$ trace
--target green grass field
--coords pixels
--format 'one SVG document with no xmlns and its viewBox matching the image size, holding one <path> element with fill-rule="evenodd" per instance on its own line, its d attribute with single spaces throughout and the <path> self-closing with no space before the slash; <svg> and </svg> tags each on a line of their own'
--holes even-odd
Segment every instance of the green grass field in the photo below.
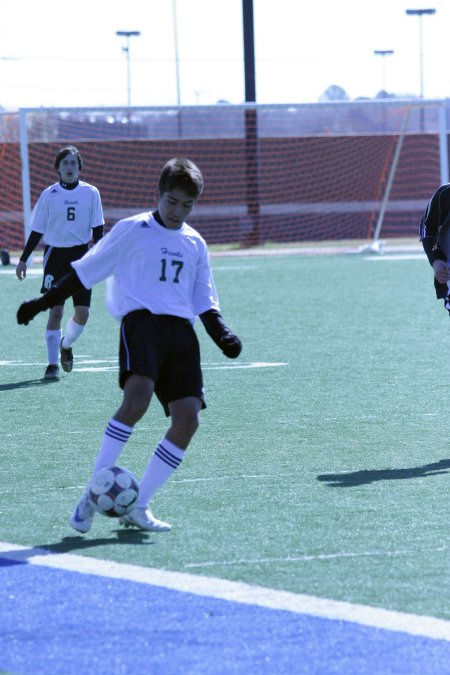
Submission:
<svg viewBox="0 0 450 675">
<path fill-rule="evenodd" d="M 441 303 L 435 301 L 431 270 L 423 257 L 299 256 L 214 258 L 213 267 L 224 316 L 243 341 L 245 349 L 237 362 L 225 359 L 199 326 L 208 408 L 202 414 L 202 424 L 179 470 L 151 505 L 156 515 L 173 523 L 173 532 L 164 536 L 119 530 L 115 522 L 98 516 L 89 535 L 79 536 L 68 526 L 68 518 L 89 475 L 106 424 L 121 401 L 116 368 L 119 325 L 105 312 L 103 285 L 95 288 L 90 324 L 74 348 L 75 370 L 54 384 L 41 380 L 47 362 L 43 336 L 47 317 L 40 315 L 27 327 L 17 326 L 14 314 L 21 301 L 39 294 L 41 275 L 31 275 L 21 284 L 7 267 L 0 271 L 0 288 L 3 301 L 0 348 L 1 439 L 0 540 L 163 569 L 196 573 L 323 597 L 449 619 L 450 568 L 448 560 L 450 439 L 447 389 L 450 376 L 450 323 Z M 168 424 L 156 399 L 137 428 L 120 461 L 139 475 Z"/>
</svg>

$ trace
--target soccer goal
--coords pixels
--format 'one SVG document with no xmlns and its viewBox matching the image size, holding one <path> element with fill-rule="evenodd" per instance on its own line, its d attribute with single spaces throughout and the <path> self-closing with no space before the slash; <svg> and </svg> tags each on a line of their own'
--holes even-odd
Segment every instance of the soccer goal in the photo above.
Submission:
<svg viewBox="0 0 450 675">
<path fill-rule="evenodd" d="M 385 243 L 380 237 L 386 212 L 391 194 L 393 183 L 398 171 L 399 163 L 410 118 L 414 110 L 418 110 L 420 122 L 421 131 L 424 131 L 426 107 L 415 108 L 410 107 L 405 109 L 394 152 L 387 178 L 386 185 L 380 207 L 376 224 L 373 235 L 372 241 L 368 244 L 361 247 L 361 252 L 379 254 L 383 253 Z M 447 129 L 447 111 L 444 105 L 436 106 L 430 108 L 433 113 L 437 111 L 438 119 L 439 150 L 440 170 L 440 184 L 448 183 L 449 179 L 448 154 Z"/>
<path fill-rule="evenodd" d="M 63 144 L 76 144 L 85 162 L 81 178 L 97 186 L 101 193 L 107 227 L 113 226 L 120 218 L 154 208 L 156 182 L 162 165 L 173 156 L 188 156 L 199 165 L 205 177 L 205 191 L 190 220 L 211 244 L 245 247 L 270 243 L 295 244 L 351 242 L 354 247 L 381 253 L 385 239 L 417 236 L 418 224 L 425 205 L 439 184 L 448 180 L 447 139 L 447 101 L 409 101 L 391 100 L 268 105 L 258 104 L 133 108 L 23 109 L 16 113 L 0 113 L 0 249 L 19 250 L 27 236 L 31 210 L 41 191 L 58 179 L 53 167 L 56 154 Z"/>
</svg>

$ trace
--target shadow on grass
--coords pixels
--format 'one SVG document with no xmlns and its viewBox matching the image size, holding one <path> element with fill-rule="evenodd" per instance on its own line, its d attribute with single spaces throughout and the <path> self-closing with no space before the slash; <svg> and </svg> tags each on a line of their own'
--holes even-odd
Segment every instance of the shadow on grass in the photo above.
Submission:
<svg viewBox="0 0 450 675">
<path fill-rule="evenodd" d="M 116 536 L 88 539 L 78 535 L 64 537 L 61 541 L 29 548 L 7 551 L 0 551 L 0 567 L 6 567 L 10 565 L 22 564 L 26 563 L 31 559 L 36 556 L 50 555 L 56 553 L 69 553 L 75 551 L 84 551 L 98 546 L 111 545 L 152 545 L 156 542 L 151 540 L 149 533 L 137 530 L 116 530 Z"/>
<path fill-rule="evenodd" d="M 4 384 L 0 384 L 0 391 L 6 391 L 45 385 L 43 386 L 47 386 L 59 381 L 60 380 L 47 380 L 43 378 L 28 380 L 12 383 Z"/>
<path fill-rule="evenodd" d="M 354 487 L 379 481 L 398 480 L 406 480 L 416 478 L 420 478 L 447 473 L 450 468 L 450 459 L 443 459 L 437 462 L 421 466 L 401 469 L 362 470 L 348 473 L 326 474 L 317 475 L 317 480 L 328 483 L 328 487 Z"/>
<path fill-rule="evenodd" d="M 91 539 L 87 539 L 80 535 L 76 535 L 64 537 L 60 542 L 56 542 L 52 544 L 43 544 L 38 548 L 48 551 L 59 553 L 65 553 L 77 550 L 84 550 L 98 546 L 107 545 L 127 545 L 131 544 L 150 545 L 156 543 L 150 539 L 150 534 L 146 532 L 137 530 L 128 529 L 126 530 L 116 530 L 116 536 L 97 538 Z"/>
</svg>

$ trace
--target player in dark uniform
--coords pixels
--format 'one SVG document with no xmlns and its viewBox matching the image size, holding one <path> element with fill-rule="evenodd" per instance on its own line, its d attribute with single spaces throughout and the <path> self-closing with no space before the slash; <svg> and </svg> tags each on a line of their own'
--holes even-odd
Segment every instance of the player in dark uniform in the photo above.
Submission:
<svg viewBox="0 0 450 675">
<path fill-rule="evenodd" d="M 438 188 L 428 203 L 420 224 L 420 239 L 429 261 L 433 268 L 436 293 L 437 299 L 444 299 L 445 308 L 450 312 L 449 284 L 450 280 L 450 184 L 444 184 Z"/>
<path fill-rule="evenodd" d="M 43 261 L 43 275 L 42 294 L 50 289 L 56 281 L 60 279 L 71 270 L 71 262 L 81 258 L 87 251 L 91 238 L 95 242 L 102 238 L 104 223 L 101 199 L 97 187 L 79 180 L 79 173 L 83 166 L 81 155 L 75 146 L 66 146 L 58 152 L 55 162 L 55 168 L 60 178 L 59 182 L 52 185 L 42 192 L 33 210 L 30 223 L 31 231 L 16 269 L 16 274 L 20 281 L 26 278 L 27 260 L 43 236 L 45 245 Z M 45 336 L 47 348 L 48 364 L 44 377 L 50 380 L 59 380 L 58 360 L 60 355 L 63 371 L 70 372 L 73 366 L 73 358 L 72 345 L 84 330 L 88 319 L 91 299 L 91 290 L 83 288 L 73 294 L 74 313 L 67 323 L 64 338 L 61 332 L 61 325 L 64 309 L 64 301 L 50 309 Z"/>
<path fill-rule="evenodd" d="M 38 313 L 54 305 L 77 289 L 88 288 L 107 278 L 107 302 L 110 313 L 121 322 L 120 336 L 119 383 L 123 391 L 123 402 L 107 424 L 93 472 L 114 465 L 129 439 L 135 425 L 144 415 L 155 392 L 171 422 L 169 428 L 152 455 L 140 482 L 139 495 L 135 509 L 119 520 L 126 525 L 149 531 L 169 531 L 170 525 L 155 518 L 147 507 L 154 495 L 166 482 L 182 462 L 187 448 L 198 427 L 200 410 L 205 407 L 199 343 L 193 325 L 199 316 L 209 335 L 227 357 L 236 358 L 241 352 L 241 342 L 226 325 L 221 315 L 205 240 L 186 221 L 203 189 L 203 177 L 197 166 L 188 159 L 172 159 L 164 166 L 159 179 L 157 211 L 142 213 L 119 221 L 105 237 L 80 259 L 72 263 L 73 271 L 40 298 L 22 304 L 17 313 L 18 323 L 26 324 Z M 85 533 L 91 528 L 95 512 L 86 490 L 81 497 L 70 520 L 73 529 Z"/>
</svg>

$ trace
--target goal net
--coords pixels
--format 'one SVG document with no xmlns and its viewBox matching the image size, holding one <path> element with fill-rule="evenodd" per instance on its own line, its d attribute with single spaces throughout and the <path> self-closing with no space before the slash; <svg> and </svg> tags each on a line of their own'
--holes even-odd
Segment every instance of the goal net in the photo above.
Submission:
<svg viewBox="0 0 450 675">
<path fill-rule="evenodd" d="M 108 228 L 122 217 L 154 208 L 156 183 L 162 165 L 173 156 L 187 156 L 199 165 L 205 177 L 205 190 L 189 221 L 213 244 L 258 245 L 267 242 L 314 242 L 330 240 L 356 240 L 369 243 L 384 238 L 417 236 L 419 220 L 428 199 L 441 182 L 446 182 L 446 102 L 400 101 L 393 100 L 293 105 L 226 105 L 181 107 L 76 109 L 24 109 L 16 113 L 0 113 L 0 248 L 20 250 L 26 238 L 31 209 L 43 189 L 58 179 L 53 167 L 55 155 L 62 144 L 75 144 L 81 152 L 85 166 L 81 178 L 99 187 Z"/>
</svg>

